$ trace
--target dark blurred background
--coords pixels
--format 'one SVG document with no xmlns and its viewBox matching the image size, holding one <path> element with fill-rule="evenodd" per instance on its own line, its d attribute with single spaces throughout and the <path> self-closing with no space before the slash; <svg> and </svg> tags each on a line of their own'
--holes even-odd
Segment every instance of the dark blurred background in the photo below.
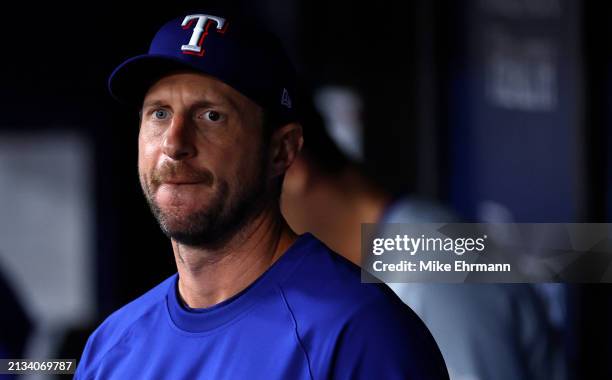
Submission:
<svg viewBox="0 0 612 380">
<path fill-rule="evenodd" d="M 362 129 L 360 152 L 364 163 L 386 189 L 396 194 L 409 192 L 444 203 L 468 221 L 559 222 L 612 222 L 612 82 L 611 37 L 612 5 L 605 1 L 553 0 L 495 0 L 379 2 L 280 0 L 223 2 L 228 6 L 262 20 L 281 37 L 303 78 L 313 86 L 349 89 L 360 97 Z M 144 52 L 160 24 L 187 11 L 216 2 L 174 2 L 162 4 L 83 2 L 77 5 L 14 3 L 0 17 L 2 51 L 0 99 L 8 111 L 0 119 L 0 198 L 0 267 L 32 323 L 29 347 L 5 348 L 0 353 L 78 358 L 88 333 L 109 314 L 176 271 L 169 241 L 161 234 L 142 197 L 137 175 L 138 112 L 116 104 L 106 91 L 106 78 L 126 58 Z M 609 284 L 570 285 L 567 313 L 569 353 L 574 378 L 612 378 L 612 302 Z M 8 323 L 2 323 L 0 337 L 17 334 Z M 0 298 L 2 310 L 19 309 L 6 303 Z M 24 197 L 31 185 L 38 190 Z M 46 178 L 38 182 L 23 179 Z"/>
</svg>

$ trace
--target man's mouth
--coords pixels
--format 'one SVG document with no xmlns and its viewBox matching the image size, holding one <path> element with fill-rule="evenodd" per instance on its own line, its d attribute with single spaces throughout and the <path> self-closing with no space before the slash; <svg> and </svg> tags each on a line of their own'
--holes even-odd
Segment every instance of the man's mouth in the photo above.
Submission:
<svg viewBox="0 0 612 380">
<path fill-rule="evenodd" d="M 176 186 L 183 185 L 192 185 L 203 184 L 212 187 L 214 181 L 212 173 L 203 169 L 198 171 L 186 168 L 182 166 L 176 167 L 168 165 L 162 165 L 160 169 L 152 172 L 151 183 L 154 187 L 158 187 L 162 185 L 172 185 Z"/>
<path fill-rule="evenodd" d="M 164 180 L 160 183 L 162 184 L 177 185 L 188 185 L 199 184 L 203 182 L 199 180 L 183 179 L 170 179 L 168 180 Z"/>
</svg>

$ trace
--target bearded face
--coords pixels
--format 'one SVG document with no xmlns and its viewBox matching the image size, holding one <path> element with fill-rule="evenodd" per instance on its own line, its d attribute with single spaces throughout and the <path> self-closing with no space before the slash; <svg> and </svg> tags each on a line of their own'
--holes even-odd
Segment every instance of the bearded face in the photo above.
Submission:
<svg viewBox="0 0 612 380">
<path fill-rule="evenodd" d="M 172 75 L 163 78 L 151 87 L 144 100 L 139 138 L 139 177 L 144 194 L 151 209 L 165 234 L 179 243 L 195 246 L 218 246 L 234 235 L 246 221 L 260 209 L 269 195 L 267 191 L 267 146 L 263 141 L 261 108 L 239 93 L 218 80 L 202 75 L 185 73 Z"/>
</svg>

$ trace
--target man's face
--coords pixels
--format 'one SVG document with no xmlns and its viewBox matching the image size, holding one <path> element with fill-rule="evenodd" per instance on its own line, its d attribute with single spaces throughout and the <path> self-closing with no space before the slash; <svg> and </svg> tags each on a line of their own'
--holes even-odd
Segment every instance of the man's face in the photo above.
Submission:
<svg viewBox="0 0 612 380">
<path fill-rule="evenodd" d="M 261 206 L 265 200 L 267 181 L 266 174 L 268 151 L 263 139 L 262 123 L 263 111 L 259 106 L 229 86 L 211 77 L 193 73 L 180 73 L 163 77 L 150 88 L 144 99 L 139 137 L 139 174 L 141 185 L 148 202 L 164 233 L 180 243 L 202 246 L 217 246 L 233 235 Z"/>
</svg>

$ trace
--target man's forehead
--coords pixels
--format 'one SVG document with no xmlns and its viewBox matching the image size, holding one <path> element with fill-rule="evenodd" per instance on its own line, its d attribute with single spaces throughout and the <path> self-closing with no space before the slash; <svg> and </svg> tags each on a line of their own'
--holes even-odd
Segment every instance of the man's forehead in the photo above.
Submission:
<svg viewBox="0 0 612 380">
<path fill-rule="evenodd" d="M 191 72 L 176 72 L 164 76 L 156 81 L 149 89 L 145 95 L 144 104 L 161 101 L 173 96 L 180 96 L 186 99 L 191 99 L 195 101 L 206 100 L 211 102 L 228 103 L 236 103 L 235 106 L 243 102 L 245 97 L 225 83 L 211 76 L 203 74 Z"/>
</svg>

